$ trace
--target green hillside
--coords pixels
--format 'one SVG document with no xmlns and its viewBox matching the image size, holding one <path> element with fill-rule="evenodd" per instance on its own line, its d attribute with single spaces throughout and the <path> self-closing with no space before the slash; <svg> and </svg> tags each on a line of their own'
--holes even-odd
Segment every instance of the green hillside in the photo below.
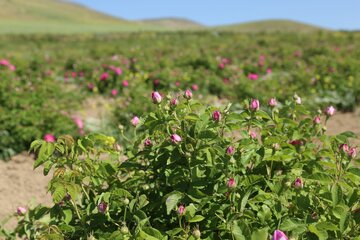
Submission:
<svg viewBox="0 0 360 240">
<path fill-rule="evenodd" d="M 36 32 L 51 33 L 64 33 L 87 32 L 108 32 L 146 30 L 158 30 L 159 27 L 137 22 L 132 22 L 117 18 L 105 15 L 89 9 L 83 6 L 64 1 L 52 0 L 0 0 L 0 33 L 32 33 Z"/>
<path fill-rule="evenodd" d="M 190 20 L 181 18 L 160 18 L 158 19 L 148 19 L 140 21 L 140 22 L 156 26 L 175 30 L 196 30 L 205 29 L 205 26 Z"/>
<path fill-rule="evenodd" d="M 288 20 L 265 20 L 261 21 L 257 21 L 239 24 L 237 24 L 215 27 L 214 30 L 226 31 L 249 32 L 249 33 L 254 32 L 278 32 L 276 31 L 283 32 L 302 32 L 300 33 L 312 32 L 322 30 L 326 30 L 319 27 L 294 21 Z"/>
</svg>

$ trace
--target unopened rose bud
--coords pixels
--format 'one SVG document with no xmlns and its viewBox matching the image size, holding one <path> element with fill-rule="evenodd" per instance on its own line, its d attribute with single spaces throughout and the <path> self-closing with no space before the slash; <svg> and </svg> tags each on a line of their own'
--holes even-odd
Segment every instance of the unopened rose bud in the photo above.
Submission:
<svg viewBox="0 0 360 240">
<path fill-rule="evenodd" d="M 268 102 L 268 105 L 271 107 L 275 107 L 277 104 L 277 102 L 275 98 L 271 98 Z"/>
<path fill-rule="evenodd" d="M 106 203 L 103 201 L 99 203 L 97 207 L 99 212 L 103 214 L 107 211 L 107 203 Z"/>
<path fill-rule="evenodd" d="M 256 132 L 251 131 L 249 134 L 249 135 L 252 139 L 256 139 L 257 135 Z"/>
<path fill-rule="evenodd" d="M 288 238 L 285 234 L 285 233 L 279 230 L 275 230 L 273 235 L 273 239 L 271 240 L 288 240 Z"/>
<path fill-rule="evenodd" d="M 172 134 L 170 138 L 171 138 L 171 141 L 175 144 L 177 144 L 181 142 L 182 140 L 180 136 L 176 134 Z"/>
<path fill-rule="evenodd" d="M 195 239 L 200 239 L 201 238 L 201 234 L 200 230 L 196 228 L 196 229 L 193 230 L 192 235 Z"/>
<path fill-rule="evenodd" d="M 162 96 L 159 94 L 161 93 L 159 93 L 155 91 L 156 92 L 152 92 L 152 100 L 154 104 L 158 104 L 161 103 L 162 99 Z"/>
<path fill-rule="evenodd" d="M 217 122 L 221 121 L 222 116 L 221 115 L 220 111 L 217 110 L 213 112 L 212 117 L 215 122 Z"/>
<path fill-rule="evenodd" d="M 188 100 L 190 100 L 192 97 L 192 93 L 189 89 L 185 91 L 184 94 L 184 98 Z"/>
<path fill-rule="evenodd" d="M 140 120 L 137 116 L 134 116 L 131 121 L 131 124 L 135 127 L 139 124 Z"/>
<path fill-rule="evenodd" d="M 345 153 L 347 153 L 349 151 L 349 147 L 348 144 L 341 144 L 339 148 Z"/>
<path fill-rule="evenodd" d="M 18 207 L 17 210 L 17 214 L 20 216 L 24 216 L 26 214 L 27 210 L 25 207 Z"/>
<path fill-rule="evenodd" d="M 353 148 L 350 148 L 348 154 L 351 158 L 355 158 L 357 154 L 356 152 L 356 148 L 355 147 L 351 147 Z"/>
<path fill-rule="evenodd" d="M 334 115 L 336 110 L 335 109 L 333 106 L 328 106 L 330 107 L 327 107 L 326 111 L 326 115 L 329 117 Z"/>
<path fill-rule="evenodd" d="M 321 122 L 321 120 L 319 116 L 316 116 L 313 120 L 314 124 L 320 124 Z"/>
<path fill-rule="evenodd" d="M 124 226 L 121 226 L 120 231 L 122 234 L 127 235 L 129 232 L 129 230 L 127 226 L 126 225 L 122 225 Z"/>
<path fill-rule="evenodd" d="M 183 216 L 185 214 L 186 210 L 185 206 L 183 205 L 179 205 L 178 210 L 178 215 Z"/>
<path fill-rule="evenodd" d="M 229 146 L 228 148 L 227 146 L 226 153 L 226 154 L 230 156 L 234 154 L 235 152 L 235 148 L 231 146 Z"/>
<path fill-rule="evenodd" d="M 260 100 L 254 99 L 251 101 L 250 108 L 252 111 L 258 111 L 260 107 L 260 105 L 259 101 Z"/>
<path fill-rule="evenodd" d="M 236 182 L 234 178 L 230 178 L 227 183 L 227 187 L 231 189 L 235 188 L 236 186 Z"/>
<path fill-rule="evenodd" d="M 297 177 L 293 184 L 294 188 L 299 189 L 303 188 L 303 182 L 301 178 Z"/>
<path fill-rule="evenodd" d="M 178 105 L 178 99 L 177 98 L 173 98 L 172 100 L 171 98 L 170 105 L 173 107 Z"/>
<path fill-rule="evenodd" d="M 153 146 L 152 145 L 152 143 L 150 139 L 146 139 L 144 142 L 144 146 L 147 147 Z"/>
</svg>

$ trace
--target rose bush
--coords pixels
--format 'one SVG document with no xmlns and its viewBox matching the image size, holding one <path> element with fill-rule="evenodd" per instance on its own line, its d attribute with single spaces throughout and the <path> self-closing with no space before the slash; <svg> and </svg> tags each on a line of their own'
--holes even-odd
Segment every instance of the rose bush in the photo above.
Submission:
<svg viewBox="0 0 360 240">
<path fill-rule="evenodd" d="M 52 171 L 53 177 L 49 184 L 54 203 L 52 207 L 36 206 L 26 210 L 20 218 L 14 232 L 1 231 L 9 240 L 18 236 L 33 239 L 248 239 L 265 240 L 271 236 L 275 239 L 360 239 L 360 208 L 359 197 L 360 171 L 356 164 L 360 162 L 356 157 L 356 148 L 349 143 L 349 138 L 356 137 L 353 133 L 347 132 L 334 136 L 326 135 L 325 122 L 315 124 L 312 119 L 319 114 L 313 114 L 295 100 L 269 105 L 254 99 L 245 100 L 241 107 L 229 105 L 221 108 L 202 105 L 185 94 L 177 99 L 177 105 L 173 104 L 173 96 L 160 97 L 155 93 L 147 99 L 156 103 L 158 109 L 141 118 L 133 127 L 139 133 L 128 141 L 130 147 L 120 150 L 114 138 L 98 134 L 91 134 L 76 141 L 69 135 L 61 136 L 54 143 L 37 140 L 32 143 L 31 150 L 38 154 L 34 167 L 43 166 L 45 175 Z M 257 133 L 255 138 L 251 136 L 250 132 Z"/>
</svg>

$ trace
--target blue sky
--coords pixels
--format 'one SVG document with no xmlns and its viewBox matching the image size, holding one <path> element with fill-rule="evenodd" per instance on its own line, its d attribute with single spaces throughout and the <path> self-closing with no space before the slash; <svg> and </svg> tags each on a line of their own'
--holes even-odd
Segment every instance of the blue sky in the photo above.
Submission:
<svg viewBox="0 0 360 240">
<path fill-rule="evenodd" d="M 332 29 L 345 29 L 349 30 L 360 29 L 360 0 L 246 0 L 163 0 L 71 0 L 74 2 L 80 3 L 90 8 L 115 16 L 131 20 L 135 20 L 151 18 L 172 17 L 178 17 L 187 18 L 209 26 L 221 25 L 266 19 L 288 19 L 300 21 Z"/>
</svg>

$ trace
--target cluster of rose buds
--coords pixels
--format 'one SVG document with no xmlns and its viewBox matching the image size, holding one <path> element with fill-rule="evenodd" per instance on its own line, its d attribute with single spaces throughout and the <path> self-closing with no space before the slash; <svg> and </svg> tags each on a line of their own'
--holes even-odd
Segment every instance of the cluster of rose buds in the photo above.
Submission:
<svg viewBox="0 0 360 240">
<path fill-rule="evenodd" d="M 0 66 L 2 66 L 6 67 L 11 71 L 16 71 L 16 67 L 10 63 L 10 61 L 6 59 L 2 59 L 1 61 L 0 59 Z"/>
<path fill-rule="evenodd" d="M 347 144 L 342 144 L 341 146 L 340 144 L 340 149 L 346 154 L 350 157 L 353 158 L 355 158 L 357 154 L 356 149 L 355 147 L 349 147 L 349 145 Z"/>
</svg>

